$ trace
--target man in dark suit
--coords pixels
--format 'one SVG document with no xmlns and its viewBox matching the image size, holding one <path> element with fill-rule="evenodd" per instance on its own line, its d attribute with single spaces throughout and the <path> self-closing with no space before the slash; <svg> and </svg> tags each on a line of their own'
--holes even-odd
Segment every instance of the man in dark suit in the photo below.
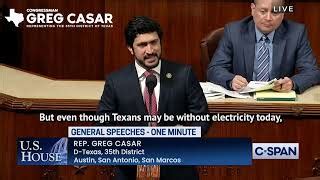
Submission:
<svg viewBox="0 0 320 180">
<path fill-rule="evenodd" d="M 198 81 L 195 76 L 190 66 L 181 65 L 161 59 L 161 43 L 162 31 L 158 23 L 146 17 L 134 17 L 128 24 L 125 30 L 126 43 L 129 51 L 134 57 L 134 62 L 126 67 L 109 75 L 106 81 L 104 89 L 99 105 L 98 113 L 116 113 L 128 115 L 167 114 L 178 114 L 189 113 L 200 114 L 207 113 L 208 109 L 206 100 Z M 196 169 L 190 166 L 161 166 L 160 175 L 161 179 L 198 179 L 198 175 Z M 116 179 L 135 179 L 136 173 L 136 167 L 128 166 L 120 166 L 117 170 L 116 175 Z M 153 106 L 148 107 L 148 99 L 146 92 L 148 90 L 146 86 L 146 79 L 150 74 L 155 76 L 158 82 L 154 88 L 152 95 Z M 132 126 L 148 126 L 148 122 L 121 122 L 111 125 Z M 192 124 L 193 125 L 202 127 L 202 134 L 206 132 L 209 126 L 205 123 Z M 162 123 L 157 126 L 175 126 L 178 122 Z"/>
<path fill-rule="evenodd" d="M 251 5 L 252 16 L 226 25 L 224 30 L 224 34 L 212 59 L 207 71 L 208 80 L 214 83 L 221 85 L 226 88 L 238 91 L 247 85 L 249 81 L 268 81 L 277 78 L 275 85 L 274 90 L 279 91 L 285 91 L 294 90 L 299 93 L 301 93 L 313 85 L 319 84 L 320 80 L 320 72 L 310 46 L 307 36 L 306 29 L 304 25 L 287 20 L 283 20 L 285 14 L 273 12 L 273 6 L 284 5 L 284 0 L 255 0 Z M 296 70 L 299 73 L 295 74 Z"/>
</svg>

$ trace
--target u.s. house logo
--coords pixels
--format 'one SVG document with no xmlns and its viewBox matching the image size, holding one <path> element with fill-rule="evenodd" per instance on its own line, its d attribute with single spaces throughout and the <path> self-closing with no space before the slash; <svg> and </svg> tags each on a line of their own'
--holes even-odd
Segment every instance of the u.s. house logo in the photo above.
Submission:
<svg viewBox="0 0 320 180">
<path fill-rule="evenodd" d="M 72 12 L 66 13 L 60 13 L 58 9 L 26 9 L 26 13 L 19 13 L 14 9 L 10 9 L 10 14 L 6 18 L 8 22 L 12 21 L 16 27 L 21 27 L 21 23 L 24 22 L 25 27 L 30 28 L 113 28 L 113 15 L 110 13 L 90 13 L 92 12 L 84 13 L 76 13 Z"/>
<path fill-rule="evenodd" d="M 20 165 L 66 165 L 67 163 L 67 156 L 68 154 L 67 149 L 68 139 L 66 138 L 19 138 L 17 141 L 17 164 Z"/>
</svg>

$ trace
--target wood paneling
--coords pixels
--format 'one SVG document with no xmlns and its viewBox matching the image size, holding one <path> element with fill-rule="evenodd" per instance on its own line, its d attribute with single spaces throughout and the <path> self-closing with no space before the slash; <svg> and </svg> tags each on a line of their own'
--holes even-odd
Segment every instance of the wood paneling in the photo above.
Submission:
<svg viewBox="0 0 320 180">
<path fill-rule="evenodd" d="M 22 46 L 22 67 L 27 70 L 28 70 L 52 77 L 68 79 L 103 79 L 104 73 L 103 67 L 104 55 L 104 29 L 100 28 L 33 28 L 26 28 L 23 22 L 22 25 L 22 33 L 23 39 Z M 67 1 L 63 0 L 53 1 L 29 0 L 31 1 L 13 1 L 8 2 L 10 8 L 15 8 L 17 12 L 21 12 L 25 14 L 27 8 L 39 9 L 43 8 L 58 9 L 60 13 L 66 14 L 73 13 L 100 13 L 104 12 L 104 1 L 97 1 L 93 4 L 90 0 L 82 1 L 73 0 Z"/>
<path fill-rule="evenodd" d="M 152 17 L 160 23 L 164 31 L 163 46 L 163 57 L 182 63 L 191 64 L 199 78 L 201 78 L 200 53 L 200 40 L 212 30 L 223 26 L 228 22 L 240 19 L 250 14 L 249 4 L 242 2 L 228 2 L 209 0 L 111 0 L 104 1 L 80 0 L 7 0 L 10 8 L 15 8 L 17 12 L 24 12 L 28 8 L 57 8 L 62 12 L 68 13 L 73 12 L 109 12 L 113 14 L 113 21 L 114 27 L 110 29 L 34 29 L 22 28 L 22 68 L 55 78 L 74 79 L 104 79 L 104 75 L 116 70 L 133 61 L 125 46 L 123 30 L 128 20 L 137 15 L 144 15 Z M 294 177 L 302 177 L 311 176 L 311 169 L 313 158 L 320 155 L 319 135 L 320 129 L 319 117 L 301 117 L 287 116 L 284 123 L 278 125 L 267 123 L 255 124 L 215 123 L 210 132 L 210 137 L 252 137 L 254 142 L 300 142 L 301 160 L 255 160 L 252 166 L 244 167 L 204 167 L 200 170 L 202 179 L 249 179 L 253 180 L 260 179 L 290 179 Z M 67 135 L 67 127 L 71 123 L 42 123 L 38 121 L 39 112 L 21 112 L 5 111 L 0 108 L 0 163 L 0 179 L 46 179 L 45 175 L 48 167 L 32 166 L 17 166 L 15 157 L 16 151 L 15 141 L 17 137 L 59 137 Z M 309 38 L 315 55 L 320 63 L 320 48 L 319 44 L 320 20 L 320 2 L 295 3 L 295 13 L 287 16 L 289 18 L 305 24 L 308 28 Z M 52 174 L 53 179 L 103 179 L 103 168 L 88 167 L 85 175 L 74 175 L 74 167 L 58 167 L 57 174 Z"/>
<path fill-rule="evenodd" d="M 60 12 L 70 13 L 71 12 L 80 12 L 84 13 L 93 12 L 109 12 L 113 14 L 113 28 L 65 29 L 52 28 L 48 29 L 22 28 L 22 41 L 23 46 L 22 51 L 22 67 L 29 70 L 45 75 L 56 78 L 75 79 L 104 79 L 104 75 L 116 70 L 133 61 L 125 45 L 123 31 L 126 24 L 133 16 L 142 15 L 149 16 L 159 22 L 164 30 L 163 47 L 163 57 L 182 63 L 191 64 L 199 78 L 203 78 L 202 76 L 200 62 L 200 42 L 202 38 L 212 30 L 223 26 L 228 22 L 240 19 L 250 14 L 250 8 L 249 3 L 237 1 L 193 0 L 120 0 L 97 1 L 85 0 L 80 1 L 76 0 L 44 0 L 30 0 L 26 1 L 8 0 L 9 7 L 16 8 L 16 12 L 24 12 L 28 8 L 58 8 Z M 295 12 L 287 17 L 305 24 L 307 26 L 312 47 L 319 63 L 320 61 L 320 46 L 317 45 L 319 40 L 318 32 L 320 32 L 320 13 L 318 10 L 320 7 L 320 2 L 304 2 L 295 3 Z"/>
</svg>

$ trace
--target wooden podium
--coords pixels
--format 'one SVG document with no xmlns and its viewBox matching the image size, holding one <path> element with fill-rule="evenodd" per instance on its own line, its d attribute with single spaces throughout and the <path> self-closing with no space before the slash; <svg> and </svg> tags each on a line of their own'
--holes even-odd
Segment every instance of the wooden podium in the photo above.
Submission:
<svg viewBox="0 0 320 180">
<path fill-rule="evenodd" d="M 39 113 L 66 114 L 77 114 L 82 113 L 95 114 L 98 102 L 103 91 L 104 81 L 83 81 L 61 80 L 52 79 L 5 66 L 0 64 L 0 171 L 1 179 L 102 179 L 112 179 L 114 172 L 112 167 L 107 166 L 16 166 L 16 139 L 20 137 L 67 137 L 67 126 L 76 126 L 91 125 L 90 123 L 70 122 L 39 122 Z M 258 102 L 252 99 L 233 99 L 229 98 L 217 100 L 208 99 L 209 109 L 211 113 L 248 113 L 252 114 L 259 113 L 265 113 L 278 114 L 282 116 L 283 122 L 278 124 L 272 122 L 248 123 L 217 122 L 213 124 L 207 136 L 212 137 L 250 137 L 253 142 L 298 142 L 300 147 L 300 160 L 253 160 L 252 166 L 198 166 L 200 179 L 207 180 L 215 179 L 248 180 L 292 179 L 312 176 L 313 172 L 314 159 L 320 156 L 320 85 L 311 88 L 301 95 L 298 95 L 298 100 L 294 102 Z"/>
<path fill-rule="evenodd" d="M 138 165 L 137 168 L 137 174 L 136 179 L 139 180 L 160 180 L 160 166 L 158 165 L 147 165 L 149 166 L 143 165 Z"/>
</svg>

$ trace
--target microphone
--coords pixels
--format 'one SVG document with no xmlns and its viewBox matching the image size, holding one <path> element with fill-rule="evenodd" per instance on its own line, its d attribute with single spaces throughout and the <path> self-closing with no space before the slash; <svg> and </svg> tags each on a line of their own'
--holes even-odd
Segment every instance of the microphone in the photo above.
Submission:
<svg viewBox="0 0 320 180">
<path fill-rule="evenodd" d="M 157 84 L 157 79 L 155 75 L 151 74 L 149 74 L 146 78 L 146 87 L 148 88 L 149 98 L 149 103 L 148 107 L 150 108 L 147 109 L 149 114 L 151 115 L 155 115 L 153 111 L 152 110 L 152 96 L 154 89 Z M 151 125 L 150 123 L 149 126 Z"/>
<path fill-rule="evenodd" d="M 150 98 L 152 94 L 156 85 L 157 85 L 157 79 L 155 75 L 151 74 L 147 76 L 146 79 L 146 86 L 148 89 L 148 91 L 150 95 Z"/>
</svg>

